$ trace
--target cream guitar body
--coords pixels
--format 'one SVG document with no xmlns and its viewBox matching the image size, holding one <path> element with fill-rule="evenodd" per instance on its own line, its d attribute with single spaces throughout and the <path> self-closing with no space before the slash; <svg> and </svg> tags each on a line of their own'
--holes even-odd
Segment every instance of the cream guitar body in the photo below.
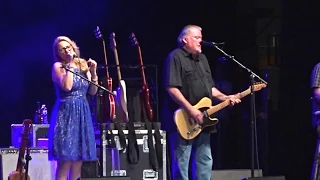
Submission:
<svg viewBox="0 0 320 180">
<path fill-rule="evenodd" d="M 203 123 L 201 125 L 197 124 L 197 122 L 191 118 L 190 118 L 188 114 L 184 109 L 181 108 L 174 112 L 174 118 L 178 131 L 183 138 L 189 140 L 190 140 L 196 137 L 202 130 L 204 128 L 208 126 L 212 126 L 218 123 L 218 119 L 209 117 L 208 115 L 204 113 Z M 206 97 L 202 99 L 194 106 L 197 110 L 198 109 L 203 112 L 211 107 L 212 107 L 212 101 L 208 98 Z"/>
</svg>

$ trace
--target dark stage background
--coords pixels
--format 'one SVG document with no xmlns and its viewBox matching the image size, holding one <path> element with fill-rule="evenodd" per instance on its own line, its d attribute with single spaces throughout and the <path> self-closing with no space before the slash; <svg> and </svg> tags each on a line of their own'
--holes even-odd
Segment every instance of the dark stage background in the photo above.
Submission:
<svg viewBox="0 0 320 180">
<path fill-rule="evenodd" d="M 145 64 L 158 66 L 158 73 L 159 107 L 161 107 L 161 100 L 164 95 L 161 83 L 161 74 L 164 61 L 168 53 L 176 47 L 176 39 L 182 27 L 188 24 L 197 24 L 203 28 L 203 39 L 209 41 L 226 42 L 223 49 L 262 77 L 266 74 L 262 73 L 256 39 L 265 32 L 263 28 L 257 28 L 258 19 L 265 15 L 272 16 L 272 12 L 261 11 L 254 0 L 244 1 L 231 0 L 223 1 L 206 1 L 202 0 L 194 1 L 112 1 L 108 0 L 86 1 L 13 1 L 3 1 L 0 8 L 1 32 L 0 58 L 2 67 L 0 73 L 1 77 L 0 86 L 1 131 L 0 146 L 5 147 L 10 146 L 10 124 L 15 123 L 20 123 L 26 118 L 33 118 L 37 101 L 46 104 L 50 112 L 55 100 L 55 93 L 51 79 L 52 55 L 52 45 L 54 38 L 60 35 L 66 35 L 73 39 L 80 47 L 81 55 L 86 58 L 93 57 L 100 65 L 104 64 L 101 43 L 96 39 L 93 32 L 98 24 L 108 44 L 108 60 L 110 64 L 114 64 L 113 54 L 109 47 L 109 34 L 115 31 L 118 49 L 120 64 L 138 65 L 136 49 L 130 45 L 129 36 L 130 32 L 135 32 L 141 47 Z M 265 90 L 257 92 L 256 99 L 259 141 L 259 163 L 266 175 L 285 175 L 287 179 L 308 179 L 311 173 L 316 137 L 311 126 L 310 87 L 310 75 L 312 68 L 318 61 L 318 55 L 319 29 L 316 23 L 320 16 L 315 4 L 316 1 L 295 3 L 287 0 L 283 0 L 278 8 L 282 11 L 277 18 L 281 20 L 279 27 L 280 39 L 279 51 L 280 63 L 275 66 L 280 68 L 280 84 L 273 87 L 279 95 L 278 108 L 272 108 Z M 250 100 L 247 96 L 242 103 L 231 109 L 229 121 L 220 124 L 220 131 L 225 133 L 218 142 L 218 135 L 213 135 L 213 145 L 216 158 L 215 169 L 225 169 L 250 168 Z M 221 53 L 210 46 L 202 48 L 209 60 L 213 74 L 221 73 L 216 70 L 217 64 L 224 64 L 223 77 L 233 84 L 232 89 L 233 94 L 242 91 L 249 87 L 248 73 L 236 65 L 231 60 L 220 62 Z M 122 69 L 123 78 L 129 78 L 126 72 Z M 268 113 L 266 113 L 266 104 L 269 104 Z M 112 78 L 117 79 L 116 73 Z"/>
</svg>

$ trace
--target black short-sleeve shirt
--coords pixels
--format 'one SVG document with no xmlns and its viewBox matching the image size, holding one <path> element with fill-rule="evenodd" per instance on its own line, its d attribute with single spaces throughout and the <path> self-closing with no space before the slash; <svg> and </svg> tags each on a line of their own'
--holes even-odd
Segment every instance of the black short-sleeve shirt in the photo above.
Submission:
<svg viewBox="0 0 320 180">
<path fill-rule="evenodd" d="M 166 88 L 170 86 L 177 87 L 188 101 L 189 101 L 191 105 L 194 105 L 204 97 L 212 98 L 212 87 L 214 87 L 214 82 L 212 78 L 211 72 L 208 61 L 205 55 L 201 53 L 194 59 L 191 54 L 182 48 L 177 48 L 168 55 L 164 69 L 164 87 Z M 177 131 L 174 123 L 173 118 L 174 111 L 180 107 L 172 99 L 167 92 L 164 97 L 164 102 L 162 110 L 162 129 L 169 131 Z"/>
</svg>

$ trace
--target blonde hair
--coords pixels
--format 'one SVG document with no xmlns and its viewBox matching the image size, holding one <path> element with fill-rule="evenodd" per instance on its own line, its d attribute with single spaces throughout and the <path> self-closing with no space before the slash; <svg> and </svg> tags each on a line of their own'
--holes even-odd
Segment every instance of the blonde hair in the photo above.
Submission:
<svg viewBox="0 0 320 180">
<path fill-rule="evenodd" d="M 58 48 L 58 43 L 62 41 L 65 41 L 69 43 L 73 49 L 76 54 L 78 58 L 74 58 L 74 62 L 77 67 L 82 71 L 87 72 L 89 68 L 88 67 L 87 62 L 83 59 L 80 58 L 80 52 L 79 48 L 74 41 L 73 41 L 69 38 L 65 36 L 58 36 L 55 40 L 53 44 L 53 56 L 55 61 L 58 62 L 58 61 L 65 65 L 68 63 L 60 57 L 58 53 L 59 49 Z"/>
<path fill-rule="evenodd" d="M 202 28 L 200 26 L 194 25 L 188 25 L 184 27 L 180 33 L 177 39 L 178 43 L 178 44 L 180 47 L 184 46 L 183 38 L 189 33 L 191 29 L 197 29 L 201 31 L 202 31 Z"/>
</svg>

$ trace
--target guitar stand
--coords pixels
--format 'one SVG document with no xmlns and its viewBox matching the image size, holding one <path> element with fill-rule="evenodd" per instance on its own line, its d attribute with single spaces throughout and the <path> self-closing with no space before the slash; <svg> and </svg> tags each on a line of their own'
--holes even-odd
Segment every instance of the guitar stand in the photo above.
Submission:
<svg viewBox="0 0 320 180">
<path fill-rule="evenodd" d="M 27 142 L 28 141 L 26 149 L 25 162 L 25 167 L 24 165 L 25 171 L 25 178 L 23 179 L 28 180 L 28 173 L 29 165 L 29 161 L 33 159 L 32 158 L 30 154 L 30 142 L 29 138 L 28 138 Z"/>
</svg>

